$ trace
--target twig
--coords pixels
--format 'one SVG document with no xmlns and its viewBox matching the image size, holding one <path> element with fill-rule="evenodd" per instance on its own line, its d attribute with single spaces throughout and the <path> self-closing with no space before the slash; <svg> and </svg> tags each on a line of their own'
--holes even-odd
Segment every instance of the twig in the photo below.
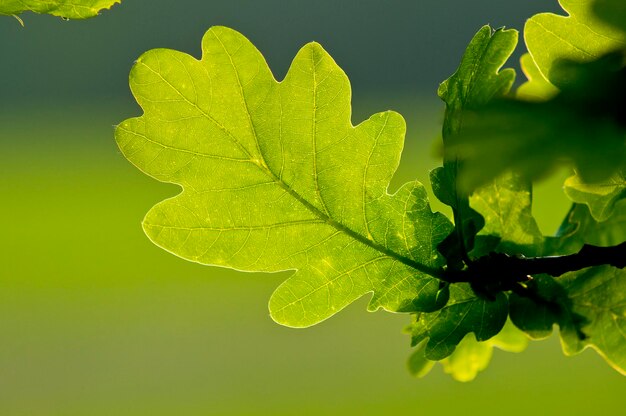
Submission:
<svg viewBox="0 0 626 416">
<path fill-rule="evenodd" d="M 448 283 L 469 282 L 476 291 L 493 294 L 503 291 L 513 290 L 521 293 L 520 284 L 532 279 L 531 275 L 546 274 L 556 277 L 568 272 L 582 269 L 593 266 L 608 265 L 619 268 L 626 268 L 626 242 L 615 246 L 603 247 L 584 245 L 579 252 L 569 255 L 541 257 L 522 257 L 512 256 L 502 253 L 492 253 L 474 260 L 463 270 L 446 269 L 442 279 Z"/>
</svg>

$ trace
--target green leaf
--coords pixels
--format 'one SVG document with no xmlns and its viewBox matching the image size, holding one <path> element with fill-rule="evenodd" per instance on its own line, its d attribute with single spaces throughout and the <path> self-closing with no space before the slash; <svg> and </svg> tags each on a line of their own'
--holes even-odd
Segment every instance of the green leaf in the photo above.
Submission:
<svg viewBox="0 0 626 416">
<path fill-rule="evenodd" d="M 539 178 L 565 163 L 575 165 L 579 176 L 587 183 L 604 181 L 624 165 L 626 153 L 624 115 L 624 95 L 626 91 L 626 69 L 623 64 L 624 58 L 620 52 L 603 56 L 597 61 L 582 63 L 560 61 L 554 70 L 561 73 L 561 78 L 570 80 L 552 99 L 541 101 L 528 101 L 517 99 L 506 99 L 496 100 L 480 109 L 465 115 L 464 131 L 449 142 L 445 153 L 462 161 L 462 183 L 470 191 L 511 169 L 529 179 Z"/>
<path fill-rule="evenodd" d="M 606 23 L 625 33 L 626 33 L 626 3 L 620 0 L 595 0 L 592 4 L 592 10 L 597 17 Z"/>
<path fill-rule="evenodd" d="M 510 316 L 515 325 L 534 339 L 547 338 L 552 332 L 553 325 L 558 324 L 564 352 L 568 355 L 576 354 L 589 347 L 595 349 L 608 361 L 610 365 L 621 373 L 626 374 L 626 272 L 609 266 L 601 266 L 568 273 L 556 279 L 546 276 L 539 276 L 528 286 L 545 301 L 539 302 L 515 295 L 510 296 Z"/>
<path fill-rule="evenodd" d="M 393 311 L 437 310 L 447 301 L 436 278 L 444 262 L 435 247 L 452 229 L 444 215 L 431 212 L 423 186 L 416 182 L 406 184 L 393 194 L 388 193 L 389 182 L 399 164 L 406 126 L 401 116 L 391 111 L 376 114 L 354 128 L 351 123 L 350 90 L 349 79 L 318 43 L 307 44 L 299 51 L 282 83 L 275 81 L 262 55 L 243 35 L 225 27 L 213 27 L 203 36 L 201 61 L 178 51 L 159 49 L 143 54 L 131 71 L 130 86 L 145 115 L 122 122 L 116 129 L 116 140 L 124 155 L 141 170 L 160 181 L 180 184 L 184 192 L 153 207 L 143 222 L 145 232 L 155 244 L 181 257 L 196 262 L 250 271 L 298 270 L 273 293 L 269 305 L 272 318 L 287 326 L 304 327 L 319 323 L 367 293 L 374 292 L 369 309 L 383 308 Z"/>
<path fill-rule="evenodd" d="M 430 172 L 430 178 L 434 194 L 440 201 L 452 207 L 454 217 L 455 227 L 451 234 L 438 246 L 438 250 L 447 260 L 448 266 L 453 268 L 462 269 L 464 263 L 468 262 L 468 253 L 473 249 L 475 237 L 478 232 L 484 225 L 484 220 L 477 212 L 470 208 L 468 198 L 457 191 L 456 181 L 456 174 L 458 169 L 455 162 L 444 162 L 444 166 L 435 169 Z"/>
<path fill-rule="evenodd" d="M 483 342 L 478 342 L 472 334 L 467 334 L 459 344 L 453 354 L 441 361 L 444 372 L 451 375 L 456 381 L 467 382 L 474 380 L 478 373 L 486 369 L 493 355 L 493 347 L 489 345 L 489 341 Z"/>
<path fill-rule="evenodd" d="M 537 254 L 536 247 L 540 247 L 542 236 L 531 214 L 530 183 L 512 174 L 501 177 L 478 190 L 468 198 L 463 192 L 463 178 L 458 176 L 464 164 L 452 155 L 444 166 L 432 174 L 433 189 L 440 200 L 456 209 L 455 223 L 459 224 L 460 232 L 465 238 L 464 248 L 468 251 L 477 245 L 471 255 L 478 257 L 498 247 L 502 251 L 527 254 Z M 517 32 L 500 30 L 492 33 L 489 27 L 484 27 L 477 34 L 468 47 L 458 71 L 440 87 L 440 94 L 447 105 L 446 117 L 444 127 L 444 146 L 454 143 L 462 145 L 463 125 L 469 110 L 479 110 L 494 100 L 504 96 L 508 93 L 516 75 L 512 69 L 500 70 L 515 48 L 517 40 Z M 479 237 L 474 241 L 477 232 Z"/>
<path fill-rule="evenodd" d="M 498 29 L 494 31 L 490 26 L 483 26 L 476 34 L 468 46 L 462 58 L 460 66 L 452 76 L 441 84 L 438 90 L 438 95 L 446 104 L 446 115 L 444 123 L 444 141 L 447 136 L 457 134 L 462 127 L 463 121 L 463 111 L 482 107 L 494 98 L 505 95 L 510 89 L 515 79 L 515 72 L 512 68 L 501 69 L 511 55 L 517 44 L 518 34 L 516 30 Z"/>
<path fill-rule="evenodd" d="M 114 5 L 121 2 L 121 0 L 23 0 L 2 0 L 0 3 L 0 14 L 9 15 L 17 15 L 23 12 L 28 11 L 62 17 L 68 19 L 85 19 L 97 16 L 99 12 L 105 9 L 109 9 Z"/>
<path fill-rule="evenodd" d="M 510 101 L 498 100 L 477 115 L 466 115 L 465 130 L 457 142 L 449 143 L 446 150 L 450 156 L 462 159 L 462 185 L 468 192 L 498 176 L 505 170 L 512 169 L 531 179 L 539 178 L 564 162 L 574 162 L 584 182 L 599 182 L 610 176 L 622 164 L 624 153 L 623 107 L 624 85 L 623 57 L 613 51 L 626 49 L 626 32 L 606 22 L 606 10 L 618 11 L 623 9 L 623 0 L 607 0 L 597 3 L 592 0 L 562 0 L 561 5 L 571 16 L 542 13 L 532 17 L 525 25 L 524 36 L 529 53 L 521 58 L 522 69 L 530 80 L 520 87 L 515 95 L 523 101 Z M 598 7 L 606 9 L 602 18 L 596 15 Z M 593 137 L 597 146 L 589 146 L 589 137 Z M 526 101 L 540 101 L 534 104 Z"/>
<path fill-rule="evenodd" d="M 555 237 L 546 238 L 545 243 L 544 253 L 548 255 L 560 255 L 571 254 L 579 251 L 584 244 L 606 247 L 610 246 L 614 246 L 626 241 L 626 200 L 622 200 L 615 205 L 613 214 L 606 220 L 600 222 L 594 219 L 589 210 L 588 206 L 574 203 Z"/>
<path fill-rule="evenodd" d="M 591 213 L 596 221 L 603 221 L 610 217 L 614 210 L 615 204 L 626 196 L 626 179 L 622 170 L 617 172 L 605 182 L 594 184 L 587 184 L 577 175 L 572 176 L 565 181 L 565 192 L 571 200 L 578 203 L 585 204 L 589 207 Z"/>
<path fill-rule="evenodd" d="M 462 268 L 462 264 L 470 261 L 468 254 L 473 247 L 472 256 L 480 256 L 494 249 L 500 242 L 504 249 L 514 243 L 523 245 L 541 242 L 541 236 L 530 214 L 530 193 L 527 184 L 513 177 L 503 178 L 471 196 L 458 186 L 461 179 L 458 175 L 463 163 L 454 157 L 445 157 L 443 167 L 431 172 L 434 194 L 443 202 L 451 206 L 455 216 L 456 230 L 438 247 L 448 260 L 448 267 Z M 464 118 L 468 111 L 482 108 L 495 98 L 501 97 L 508 93 L 516 75 L 512 69 L 500 70 L 515 48 L 517 41 L 517 32 L 510 30 L 493 31 L 486 25 L 475 36 L 470 43 L 455 74 L 440 86 L 439 95 L 447 103 L 443 131 L 444 148 L 464 130 Z M 455 284 L 450 286 L 450 299 L 448 304 L 439 312 L 419 314 L 413 327 L 413 344 L 429 339 L 424 345 L 424 358 L 439 360 L 452 354 L 456 346 L 469 332 L 474 332 L 479 342 L 489 339 L 500 331 L 507 317 L 508 309 L 506 296 L 500 293 L 492 300 L 477 297 L 468 284 Z M 469 347 L 471 341 L 464 341 L 466 346 L 459 350 L 457 359 L 450 361 L 451 368 L 458 367 L 463 355 L 474 354 L 483 347 Z M 523 232 L 532 233 L 531 239 L 522 239 Z M 459 370 L 459 377 L 469 378 L 469 374 Z M 413 356 L 414 373 L 419 366 L 414 364 L 420 360 Z"/>
<path fill-rule="evenodd" d="M 431 313 L 420 313 L 415 316 L 415 322 L 411 325 L 412 345 L 416 345 L 428 338 L 424 352 L 426 358 L 430 360 L 440 360 L 449 356 L 453 353 L 456 347 L 468 333 L 474 333 L 477 341 L 485 341 L 499 333 L 505 324 L 508 312 L 508 306 L 507 297 L 501 293 L 497 294 L 494 299 L 486 299 L 476 296 L 468 283 L 450 284 L 449 302 L 442 309 Z"/>
<path fill-rule="evenodd" d="M 407 365 L 410 374 L 417 378 L 421 378 L 427 375 L 431 370 L 437 362 L 430 360 L 425 357 L 425 352 L 426 342 L 421 342 L 414 350 L 410 356 L 408 360 Z"/>
<path fill-rule="evenodd" d="M 458 69 L 451 77 L 440 85 L 438 92 L 439 96 L 447 104 L 443 128 L 444 148 L 450 139 L 462 132 L 464 111 L 481 107 L 494 98 L 508 93 L 515 79 L 515 72 L 511 69 L 500 70 L 513 51 L 517 43 L 517 31 L 500 29 L 494 31 L 488 26 L 484 26 L 476 34 L 465 51 Z M 473 247 L 475 235 L 484 224 L 482 218 L 470 208 L 467 195 L 457 187 L 458 181 L 459 161 L 454 158 L 444 157 L 444 166 L 431 172 L 431 181 L 435 195 L 444 203 L 452 207 L 456 226 L 455 233 L 451 235 L 440 249 L 450 264 L 459 267 L 462 262 L 467 260 L 467 254 Z"/>
<path fill-rule="evenodd" d="M 554 325 L 558 324 L 563 331 L 573 328 L 575 333 L 584 336 L 580 329 L 585 319 L 581 316 L 573 314 L 572 305 L 565 288 L 560 284 L 558 280 L 546 275 L 538 275 L 526 285 L 530 290 L 544 301 L 538 302 L 528 297 L 523 297 L 512 293 L 509 298 L 510 317 L 513 323 L 533 339 L 544 339 L 551 335 Z"/>
<path fill-rule="evenodd" d="M 521 331 L 509 320 L 507 320 L 502 330 L 495 336 L 484 342 L 506 352 L 519 353 L 524 351 L 528 346 L 529 342 L 529 338 Z"/>
<path fill-rule="evenodd" d="M 540 302 L 513 294 L 509 298 L 510 316 L 515 325 L 533 338 L 544 338 L 551 334 L 554 324 L 559 324 L 563 347 L 566 354 L 574 354 L 588 347 L 594 348 L 617 370 L 624 373 L 626 368 L 626 271 L 607 266 L 601 266 L 568 273 L 557 278 L 540 275 L 528 284 L 530 290 L 545 301 Z M 557 237 L 547 240 L 547 254 L 557 255 L 568 254 L 579 251 L 583 244 L 589 244 L 601 246 L 614 246 L 626 241 L 626 199 L 615 205 L 615 213 L 605 221 L 599 222 L 594 219 L 586 205 L 574 204 L 558 233 Z"/>
<path fill-rule="evenodd" d="M 538 303 L 531 299 L 513 294 L 509 296 L 510 316 L 516 326 L 535 339 L 541 339 L 551 335 L 554 324 L 558 324 L 563 328 L 573 328 L 578 330 L 582 336 L 581 326 L 588 318 L 573 312 L 573 307 L 566 288 L 559 279 L 543 275 L 537 275 L 528 285 L 530 291 L 535 293 L 547 302 Z M 586 205 L 578 204 L 573 205 L 559 229 L 555 237 L 549 237 L 545 239 L 544 254 L 554 256 L 572 254 L 578 252 L 585 243 L 598 246 L 614 246 L 626 241 L 626 201 L 622 201 L 615 206 L 615 213 L 608 220 L 601 222 L 595 220 Z"/>
<path fill-rule="evenodd" d="M 529 53 L 525 53 L 520 60 L 521 69 L 528 80 L 516 89 L 516 96 L 521 99 L 532 101 L 542 101 L 547 100 L 555 96 L 559 90 L 546 79 L 537 66 L 531 55 Z"/>
<path fill-rule="evenodd" d="M 528 338 L 508 320 L 500 333 L 486 341 L 478 342 L 473 334 L 467 334 L 458 345 L 451 355 L 439 361 L 443 367 L 445 373 L 450 374 L 455 380 L 463 382 L 471 381 L 488 366 L 492 356 L 494 347 L 509 352 L 522 352 L 528 346 Z M 411 374 L 420 378 L 428 374 L 436 362 L 429 360 L 425 357 L 426 342 L 422 342 L 418 345 L 409 359 L 408 366 Z"/>
<path fill-rule="evenodd" d="M 581 315 L 587 320 L 581 326 L 581 330 L 585 336 L 582 340 L 571 326 L 561 329 L 561 336 L 564 352 L 568 354 L 576 354 L 589 347 L 595 349 L 611 366 L 622 374 L 626 375 L 626 271 L 608 266 L 600 266 L 566 274 L 559 280 L 567 292 L 572 304 L 571 309 L 573 314 Z"/>
<path fill-rule="evenodd" d="M 488 184 L 476 190 L 470 197 L 470 207 L 483 216 L 486 225 L 478 232 L 478 237 L 483 236 L 490 237 L 498 241 L 497 251 L 528 256 L 536 256 L 541 254 L 541 248 L 543 237 L 533 216 L 531 210 L 532 203 L 531 184 L 516 174 L 506 173 Z M 478 255 L 483 255 L 492 250 L 481 249 Z"/>
<path fill-rule="evenodd" d="M 580 62 L 588 62 L 596 60 L 601 56 L 612 51 L 626 47 L 626 33 L 606 23 L 593 12 L 593 0 L 560 0 L 561 7 L 570 14 L 567 17 L 550 13 L 542 13 L 529 18 L 524 29 L 524 37 L 529 52 L 544 78 L 560 88 L 568 83 L 567 79 L 562 77 L 555 69 L 558 61 L 565 60 Z M 610 0 L 609 4 L 616 4 L 623 0 Z"/>
<path fill-rule="evenodd" d="M 441 311 L 419 314 L 413 327 L 413 344 L 420 343 L 423 339 L 430 338 L 428 343 L 424 343 L 422 357 L 429 359 L 436 359 L 454 351 L 447 361 L 442 361 L 445 371 L 452 373 L 454 378 L 463 381 L 468 381 L 474 378 L 477 372 L 485 368 L 491 356 L 491 343 L 488 347 L 465 334 L 475 331 L 476 327 L 493 329 L 489 336 L 497 334 L 503 341 L 501 345 L 507 346 L 505 339 L 512 338 L 511 345 L 514 350 L 516 342 L 507 330 L 498 334 L 508 313 L 506 297 L 500 293 L 494 302 L 490 302 L 475 295 L 467 285 L 452 284 L 450 288 L 450 301 Z M 488 185 L 478 189 L 469 198 L 470 207 L 484 217 L 485 225 L 476 236 L 472 257 L 480 257 L 492 251 L 529 255 L 541 255 L 543 237 L 531 213 L 531 184 L 514 174 L 505 174 Z M 410 358 L 414 374 L 422 374 L 426 368 L 425 363 L 420 366 L 419 351 Z M 489 313 L 488 317 L 476 316 L 476 311 L 482 307 Z M 483 341 L 488 338 L 483 335 L 476 334 L 479 341 Z M 464 336 L 462 343 L 454 350 L 454 346 Z M 487 342 L 498 342 L 495 337 Z"/>
</svg>

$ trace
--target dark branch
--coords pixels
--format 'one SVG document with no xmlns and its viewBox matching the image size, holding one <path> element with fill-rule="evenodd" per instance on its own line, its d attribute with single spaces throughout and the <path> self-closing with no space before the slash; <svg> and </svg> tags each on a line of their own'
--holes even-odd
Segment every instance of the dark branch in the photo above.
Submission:
<svg viewBox="0 0 626 416">
<path fill-rule="evenodd" d="M 526 282 L 532 279 L 531 275 L 546 274 L 556 277 L 568 272 L 582 269 L 593 266 L 608 265 L 619 268 L 626 268 L 626 242 L 610 247 L 601 247 L 589 245 L 584 245 L 580 251 L 574 254 L 561 256 L 539 257 L 520 257 L 512 256 L 502 253 L 492 253 L 474 260 L 463 270 L 446 269 L 442 279 L 448 283 L 466 282 L 470 283 L 476 292 L 490 294 L 511 290 L 518 292 L 524 287 L 520 283 Z"/>
</svg>

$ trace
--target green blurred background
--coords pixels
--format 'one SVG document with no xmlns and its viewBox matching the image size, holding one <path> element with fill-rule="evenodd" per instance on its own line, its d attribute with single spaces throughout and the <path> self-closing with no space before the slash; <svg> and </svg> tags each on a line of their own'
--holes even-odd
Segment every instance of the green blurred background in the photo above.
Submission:
<svg viewBox="0 0 626 416">
<path fill-rule="evenodd" d="M 140 112 L 128 90 L 127 76 L 134 59 L 152 47 L 170 47 L 198 56 L 201 36 L 210 25 L 228 25 L 247 35 L 266 56 L 277 77 L 281 79 L 298 48 L 310 40 L 320 41 L 352 78 L 356 124 L 372 113 L 390 108 L 402 112 L 408 123 L 407 147 L 394 186 L 415 177 L 425 182 L 428 170 L 439 164 L 434 151 L 443 110 L 435 95 L 438 83 L 453 72 L 468 41 L 482 24 L 521 28 L 525 19 L 537 11 L 558 10 L 557 1 L 451 0 L 334 0 L 221 0 L 201 1 L 127 0 L 90 21 L 68 22 L 48 16 L 24 15 L 25 29 L 10 17 L 0 18 L 0 261 L 0 415 L 266 415 L 523 414 L 622 414 L 626 406 L 626 381 L 590 350 L 573 359 L 562 356 L 557 338 L 534 344 L 521 355 L 496 352 L 491 367 L 470 384 L 457 383 L 437 369 L 423 380 L 412 379 L 405 368 L 410 340 L 400 331 L 408 322 L 407 316 L 365 312 L 366 298 L 316 327 L 300 331 L 277 326 L 268 316 L 267 301 L 272 291 L 289 273 L 267 275 L 236 272 L 188 263 L 154 247 L 143 234 L 139 222 L 152 204 L 177 192 L 176 188 L 145 177 L 122 158 L 113 141 L 113 125 Z M 556 179 L 541 185 L 535 196 L 535 211 L 545 232 L 552 232 L 568 207 Z"/>
</svg>

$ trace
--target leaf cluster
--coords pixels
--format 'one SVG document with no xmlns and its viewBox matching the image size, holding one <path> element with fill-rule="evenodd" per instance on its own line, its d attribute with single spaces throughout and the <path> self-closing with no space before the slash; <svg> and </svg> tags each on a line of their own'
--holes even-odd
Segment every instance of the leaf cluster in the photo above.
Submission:
<svg viewBox="0 0 626 416">
<path fill-rule="evenodd" d="M 508 294 L 508 314 L 516 327 L 535 339 L 547 336 L 555 325 L 559 325 L 564 352 L 574 354 L 588 347 L 596 349 L 617 371 L 624 372 L 624 298 L 623 243 L 626 238 L 623 219 L 625 141 L 624 104 L 626 74 L 623 48 L 626 34 L 619 25 L 607 23 L 597 9 L 624 10 L 620 2 L 583 2 L 561 1 L 569 17 L 541 13 L 528 20 L 524 34 L 529 53 L 523 56 L 522 63 L 529 80 L 514 92 L 505 87 L 477 106 L 470 102 L 462 108 L 442 94 L 447 105 L 446 122 L 461 126 L 453 131 L 443 129 L 444 161 L 455 169 L 455 194 L 456 201 L 469 201 L 469 206 L 483 218 L 485 225 L 475 236 L 463 237 L 467 242 L 474 238 L 464 269 L 476 268 L 477 262 L 496 266 L 481 269 L 482 278 L 506 283 L 507 279 L 497 278 L 498 273 L 517 281 Z M 564 183 L 565 192 L 573 201 L 572 209 L 554 238 L 542 236 L 531 214 L 531 181 L 567 161 L 572 163 L 576 173 Z M 470 44 L 459 69 L 440 89 L 446 91 L 448 83 L 469 84 L 470 79 L 480 79 L 480 59 L 475 51 L 497 43 L 479 32 Z M 493 261 L 493 251 L 514 256 L 565 256 L 538 262 L 544 266 L 528 268 L 524 258 Z M 420 317 L 412 327 L 414 342 L 429 334 L 436 343 L 438 334 L 423 327 Z M 492 64 L 488 73 L 493 78 L 505 61 L 492 59 L 496 53 L 491 51 L 483 61 Z M 428 359 L 440 359 L 427 345 L 420 352 Z M 473 86 L 479 91 L 486 91 L 484 77 Z M 492 37 L 504 37 L 507 31 L 494 31 Z M 477 246 L 482 236 L 492 238 Z M 476 296 L 486 295 L 475 288 Z M 481 279 L 473 275 L 473 285 Z M 457 214 L 459 208 L 449 204 Z M 500 47 L 501 52 L 512 49 Z M 522 279 L 527 272 L 529 280 Z"/>
<path fill-rule="evenodd" d="M 143 221 L 144 231 L 155 244 L 189 261 L 248 271 L 294 271 L 276 290 L 268 303 L 272 319 L 286 326 L 304 327 L 320 323 L 364 295 L 371 294 L 369 308 L 412 314 L 411 337 L 416 349 L 409 362 L 412 373 L 422 375 L 438 360 L 457 379 L 470 380 L 487 365 L 494 346 L 511 351 L 523 351 L 529 339 L 545 338 L 558 324 L 565 352 L 571 355 L 591 346 L 620 372 L 626 372 L 626 280 L 622 269 L 588 262 L 589 245 L 608 247 L 626 241 L 623 162 L 624 158 L 624 53 L 626 36 L 619 22 L 601 17 L 624 11 L 617 1 L 561 0 L 570 17 L 542 13 L 528 20 L 524 34 L 529 53 L 521 59 L 529 81 L 513 92 L 515 70 L 504 66 L 518 43 L 517 31 L 482 27 L 470 43 L 455 74 L 439 86 L 439 95 L 446 104 L 443 128 L 444 165 L 430 173 L 435 196 L 453 209 L 453 221 L 431 210 L 424 185 L 411 181 L 392 193 L 388 185 L 399 163 L 405 132 L 404 118 L 393 111 L 378 113 L 356 126 L 351 123 L 350 80 L 327 52 L 315 42 L 300 49 L 283 81 L 277 81 L 260 52 L 241 34 L 223 27 L 212 27 L 203 38 L 201 59 L 169 49 L 150 50 L 138 59 L 130 75 L 130 87 L 144 114 L 118 124 L 115 136 L 120 149 L 129 161 L 156 180 L 181 185 L 181 193 L 154 206 Z M 574 204 L 557 235 L 543 237 L 532 215 L 532 180 L 565 159 L 574 161 L 577 171 L 566 183 L 566 192 Z M 536 268 L 529 274 L 520 264 L 537 257 L 573 255 L 578 265 L 551 276 Z"/>
</svg>

